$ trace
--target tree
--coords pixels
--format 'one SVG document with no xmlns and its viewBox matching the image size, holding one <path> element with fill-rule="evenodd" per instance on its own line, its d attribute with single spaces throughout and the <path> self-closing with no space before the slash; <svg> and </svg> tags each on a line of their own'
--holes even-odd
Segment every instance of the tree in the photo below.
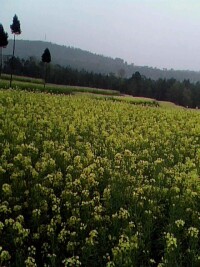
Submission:
<svg viewBox="0 0 200 267">
<path fill-rule="evenodd" d="M 124 69 L 125 68 L 120 68 L 118 72 L 118 76 L 122 79 L 124 78 L 126 73 Z"/>
<path fill-rule="evenodd" d="M 2 24 L 0 24 L 0 41 L 1 55 L 0 70 L 0 78 L 1 76 L 3 64 L 3 55 L 2 51 L 3 53 L 3 48 L 5 48 L 8 44 L 8 34 L 5 32 Z"/>
<path fill-rule="evenodd" d="M 47 67 L 47 63 L 50 63 L 51 61 L 51 56 L 50 52 L 48 48 L 47 47 L 44 51 L 44 53 L 42 55 L 42 61 L 44 64 L 44 87 L 45 89 L 46 81 Z"/>
<path fill-rule="evenodd" d="M 11 25 L 10 26 L 12 34 L 14 34 L 13 50 L 12 58 L 11 69 L 10 85 L 10 87 L 12 86 L 12 82 L 13 66 L 13 62 L 15 51 L 15 37 L 16 35 L 20 35 L 21 34 L 20 21 L 18 19 L 17 15 L 15 14 L 13 18 L 13 24 Z"/>
</svg>

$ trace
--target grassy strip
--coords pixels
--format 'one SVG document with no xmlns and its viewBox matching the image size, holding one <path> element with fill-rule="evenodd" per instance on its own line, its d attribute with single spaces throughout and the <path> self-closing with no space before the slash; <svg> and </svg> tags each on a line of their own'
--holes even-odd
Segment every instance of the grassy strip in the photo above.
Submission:
<svg viewBox="0 0 200 267">
<path fill-rule="evenodd" d="M 144 98 L 124 96 L 115 96 L 111 98 L 115 101 L 126 102 L 132 104 L 138 105 L 153 106 L 160 106 L 158 101 L 157 101 L 153 99 Z"/>
<path fill-rule="evenodd" d="M 102 95 L 103 94 L 96 95 L 89 93 L 85 93 L 83 94 L 91 97 L 91 98 L 99 100 L 109 100 L 113 101 L 118 102 L 128 103 L 136 105 L 151 106 L 156 107 L 160 106 L 159 102 L 153 99 L 143 98 L 128 96 L 118 96 Z M 78 94 L 80 94 L 79 92 Z"/>
<path fill-rule="evenodd" d="M 41 92 L 45 92 L 59 94 L 69 94 L 73 92 L 73 90 L 69 88 L 62 88 L 50 86 L 47 85 L 45 89 L 43 85 L 44 84 L 36 84 L 28 82 L 13 81 L 12 86 L 13 84 L 13 89 L 18 89 L 23 90 L 37 92 L 35 91 Z M 9 89 L 9 85 L 6 80 L 1 80 L 0 82 L 0 86 L 5 89 Z"/>
<path fill-rule="evenodd" d="M 38 78 L 34 78 L 30 77 L 22 76 L 13 75 L 13 80 L 16 81 L 27 82 L 37 84 L 43 84 L 43 80 Z M 5 80 L 10 80 L 10 75 L 8 74 L 2 74 L 2 79 Z"/>
<path fill-rule="evenodd" d="M 160 105 L 163 109 L 175 109 L 180 108 L 184 109 L 184 107 L 179 106 L 174 103 L 166 101 L 159 101 Z"/>
<path fill-rule="evenodd" d="M 84 87 L 72 86 L 58 85 L 50 84 L 46 84 L 46 87 L 44 88 L 43 84 L 39 83 L 35 83 L 16 80 L 14 80 L 12 84 L 14 89 L 19 89 L 29 91 L 35 91 L 44 92 L 56 94 L 71 94 L 75 92 L 87 92 L 96 94 L 113 95 L 119 95 L 120 93 L 119 91 L 109 90 L 94 88 Z M 7 89 L 9 88 L 9 82 L 6 80 L 0 80 L 0 87 Z"/>
</svg>

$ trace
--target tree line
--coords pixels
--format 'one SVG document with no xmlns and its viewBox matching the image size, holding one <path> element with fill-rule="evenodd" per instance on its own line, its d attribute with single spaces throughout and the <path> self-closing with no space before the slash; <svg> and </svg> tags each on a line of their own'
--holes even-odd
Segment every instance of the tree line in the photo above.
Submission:
<svg viewBox="0 0 200 267">
<path fill-rule="evenodd" d="M 95 73 L 82 70 L 73 69 L 69 67 L 65 67 L 58 65 L 48 65 L 51 61 L 51 54 L 47 47 L 41 57 L 42 61 L 40 62 L 32 57 L 26 60 L 15 57 L 15 36 L 21 34 L 20 22 L 16 14 L 13 18 L 13 22 L 10 26 L 11 32 L 14 34 L 13 51 L 12 55 L 5 63 L 2 67 L 3 58 L 2 53 L 2 48 L 5 48 L 8 44 L 8 34 L 5 32 L 2 24 L 0 24 L 0 42 L 1 54 L 0 75 L 1 77 L 2 70 L 6 73 L 10 74 L 10 87 L 12 87 L 12 78 L 13 74 L 33 77 L 38 78 L 43 78 L 45 88 L 46 81 L 50 83 L 70 85 L 93 87 L 100 88 L 117 90 L 122 93 L 134 96 L 146 97 L 153 98 L 157 100 L 168 101 L 174 102 L 176 104 L 193 108 L 200 107 L 200 82 L 191 83 L 190 80 L 178 81 L 174 78 L 153 80 L 142 75 L 137 71 L 129 78 L 125 78 L 125 73 L 121 71 L 120 75 L 116 76 L 114 73 L 106 74 Z"/>
<path fill-rule="evenodd" d="M 147 97 L 162 101 L 170 101 L 178 105 L 187 106 L 193 108 L 200 107 L 200 82 L 195 83 L 191 83 L 190 80 L 178 81 L 174 78 L 153 80 L 142 75 L 138 72 L 134 73 L 131 78 L 122 78 L 115 76 L 112 72 L 108 75 L 94 73 L 83 70 L 72 69 L 71 67 L 63 67 L 59 65 L 49 64 L 46 67 L 46 79 L 48 83 L 79 86 L 83 86 L 100 88 L 117 90 L 124 94 L 128 94 L 134 96 Z M 14 65 L 11 67 L 11 58 L 5 62 L 3 71 L 9 75 L 13 66 L 14 72 L 13 74 L 38 78 L 44 78 L 44 63 L 39 61 L 33 57 L 26 59 L 20 59 L 15 57 L 12 63 Z"/>
<path fill-rule="evenodd" d="M 197 71 L 165 69 L 159 69 L 151 67 L 145 66 L 138 66 L 133 64 L 129 64 L 122 59 L 116 58 L 115 59 L 101 55 L 93 54 L 93 53 L 76 48 L 52 43 L 44 41 L 17 40 L 17 55 L 21 58 L 28 58 L 31 56 L 35 56 L 39 61 L 41 57 L 41 51 L 43 51 L 47 46 L 51 52 L 52 56 L 52 61 L 54 64 L 58 64 L 62 66 L 69 66 L 72 68 L 80 70 L 84 69 L 89 72 L 101 73 L 104 74 L 115 73 L 115 75 L 124 78 L 130 78 L 135 71 L 139 71 L 141 75 L 143 75 L 154 80 L 156 80 L 160 78 L 165 79 L 169 79 L 173 77 L 177 80 L 183 81 L 185 79 L 190 79 L 191 82 L 196 82 L 200 80 L 200 72 Z M 13 40 L 9 39 L 9 43 L 6 49 L 4 49 L 4 55 L 11 55 L 12 53 Z"/>
</svg>

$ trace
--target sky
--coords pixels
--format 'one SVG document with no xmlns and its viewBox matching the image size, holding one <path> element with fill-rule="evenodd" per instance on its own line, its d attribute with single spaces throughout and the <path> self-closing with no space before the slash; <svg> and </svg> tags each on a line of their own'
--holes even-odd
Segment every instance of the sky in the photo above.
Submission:
<svg viewBox="0 0 200 267">
<path fill-rule="evenodd" d="M 16 38 L 27 40 L 44 40 L 63 45 L 79 48 L 98 54 L 116 58 L 121 58 L 130 63 L 141 66 L 146 66 L 159 68 L 176 69 L 200 70 L 200 0 L 56 0 L 0 0 L 0 20 L 11 39 L 10 25 L 15 14 L 20 19 L 22 34 Z"/>
</svg>

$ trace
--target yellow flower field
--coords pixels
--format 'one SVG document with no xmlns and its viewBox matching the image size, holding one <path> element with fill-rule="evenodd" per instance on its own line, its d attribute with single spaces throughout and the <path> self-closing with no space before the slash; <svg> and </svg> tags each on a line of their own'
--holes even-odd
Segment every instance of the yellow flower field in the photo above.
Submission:
<svg viewBox="0 0 200 267">
<path fill-rule="evenodd" d="M 89 267 L 102 266 L 131 267 L 148 266 L 171 267 L 200 266 L 200 112 L 181 109 L 164 109 L 157 107 L 145 107 L 126 103 L 95 99 L 88 96 L 67 96 L 25 92 L 10 90 L 0 90 L 0 266 L 82 266 Z"/>
</svg>

